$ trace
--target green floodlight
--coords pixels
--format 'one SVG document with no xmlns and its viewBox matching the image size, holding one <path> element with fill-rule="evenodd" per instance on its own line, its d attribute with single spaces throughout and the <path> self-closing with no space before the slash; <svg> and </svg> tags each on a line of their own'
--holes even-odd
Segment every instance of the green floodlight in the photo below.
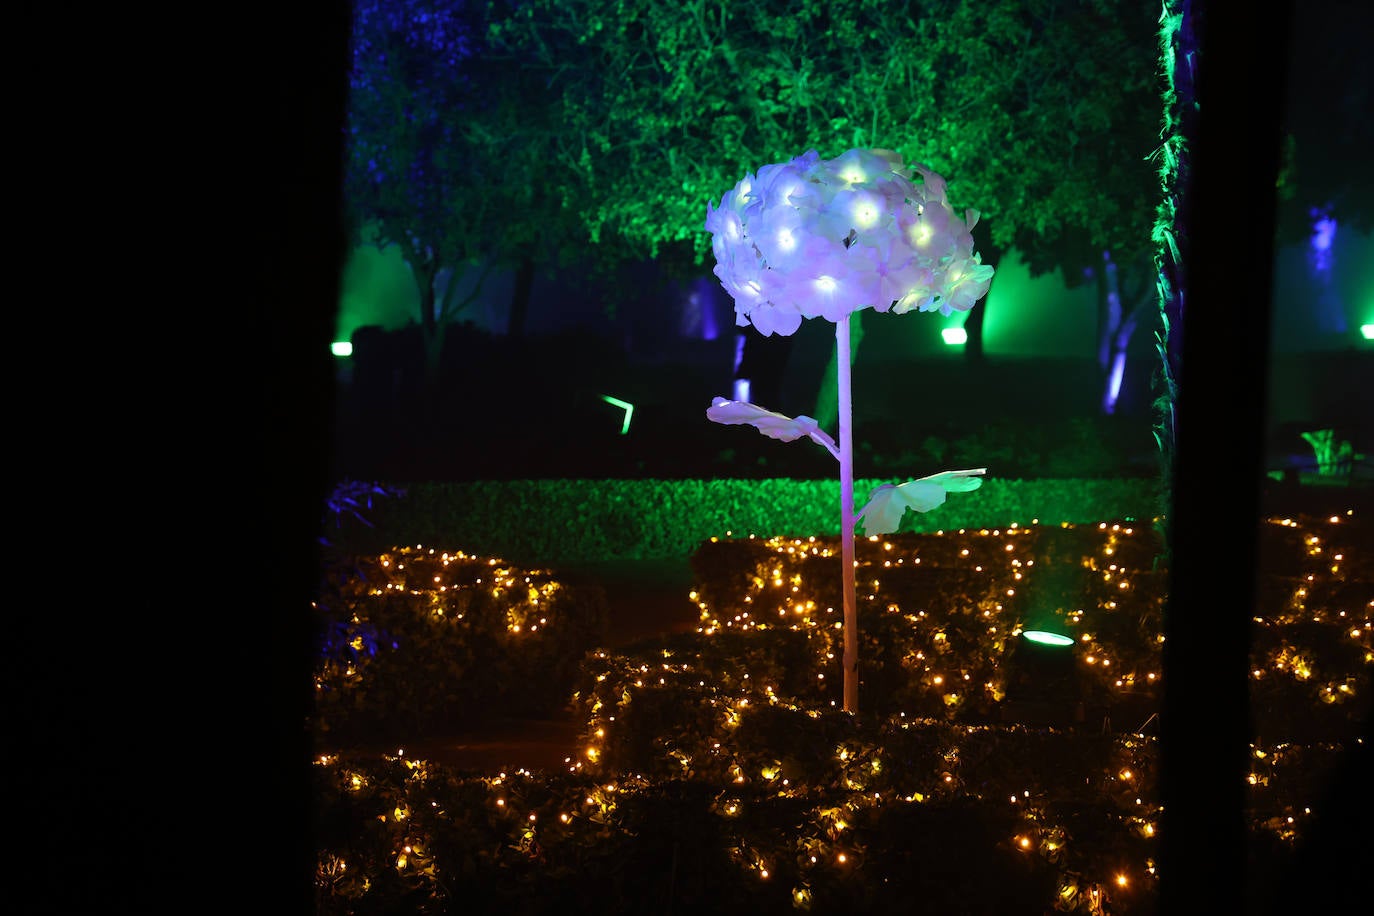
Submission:
<svg viewBox="0 0 1374 916">
<path fill-rule="evenodd" d="M 948 327 L 941 330 L 941 334 L 944 341 L 947 345 L 962 345 L 966 343 L 967 339 L 967 333 L 963 327 Z"/>
<path fill-rule="evenodd" d="M 1366 323 L 1361 326 L 1360 330 L 1364 339 L 1369 340 L 1374 340 L 1374 323 Z"/>
<path fill-rule="evenodd" d="M 352 355 L 352 344 L 348 341 L 334 341 L 330 347 L 332 355 L 336 357 L 348 357 Z"/>
<path fill-rule="evenodd" d="M 1021 633 L 1022 637 L 1028 641 L 1047 646 L 1062 647 L 1072 646 L 1075 642 L 1071 637 L 1043 630 L 1028 630 Z"/>
<path fill-rule="evenodd" d="M 628 433 L 634 408 L 633 404 L 629 402 L 607 395 L 602 395 L 602 400 L 624 410 L 624 417 L 621 429 L 620 434 L 624 435 Z"/>
</svg>

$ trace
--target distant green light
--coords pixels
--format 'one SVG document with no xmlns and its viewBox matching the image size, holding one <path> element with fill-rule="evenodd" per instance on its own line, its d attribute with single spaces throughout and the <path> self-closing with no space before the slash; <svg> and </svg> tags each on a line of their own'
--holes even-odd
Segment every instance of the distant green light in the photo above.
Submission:
<svg viewBox="0 0 1374 916">
<path fill-rule="evenodd" d="M 334 357 L 347 357 L 352 355 L 352 346 L 350 341 L 336 341 L 331 344 L 331 352 Z"/>
<path fill-rule="evenodd" d="M 1363 324 L 1360 329 L 1363 337 L 1367 340 L 1374 340 L 1374 323 Z"/>
<path fill-rule="evenodd" d="M 622 408 L 625 412 L 622 426 L 620 433 L 623 435 L 628 433 L 634 408 L 633 404 L 608 395 L 603 395 L 602 400 L 615 406 Z"/>
<path fill-rule="evenodd" d="M 963 327 L 949 327 L 942 330 L 941 334 L 945 343 L 949 345 L 961 345 L 966 343 L 967 339 L 967 334 Z"/>
<path fill-rule="evenodd" d="M 1065 647 L 1073 645 L 1074 641 L 1071 637 L 1042 630 L 1029 630 L 1022 633 L 1023 638 L 1036 643 L 1051 646 Z"/>
</svg>

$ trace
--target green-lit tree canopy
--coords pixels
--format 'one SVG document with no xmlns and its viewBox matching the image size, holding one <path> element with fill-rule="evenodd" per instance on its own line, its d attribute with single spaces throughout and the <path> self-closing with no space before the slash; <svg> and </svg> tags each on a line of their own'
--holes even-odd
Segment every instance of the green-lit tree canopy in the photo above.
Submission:
<svg viewBox="0 0 1374 916">
<path fill-rule="evenodd" d="M 764 0 L 756 3 L 593 0 L 530 0 L 491 30 L 491 47 L 544 73 L 564 128 L 556 150 L 558 167 L 570 169 L 595 202 L 582 216 L 591 240 L 626 242 L 648 256 L 673 243 L 690 243 L 700 261 L 708 251 L 704 208 L 753 168 L 815 148 L 826 158 L 856 147 L 890 148 L 949 177 L 952 203 L 980 209 L 997 248 L 1018 244 L 1041 269 L 1109 247 L 1123 260 L 1149 248 L 1149 231 L 1157 190 L 1148 156 L 1157 144 L 1159 116 L 1155 43 L 1157 9 L 1123 0 L 1000 0 L 974 4 L 949 0 L 904 4 L 873 0 L 842 4 Z"/>
<path fill-rule="evenodd" d="M 572 253 L 589 269 L 654 258 L 670 270 L 701 271 L 708 255 L 705 209 L 749 170 L 814 149 L 827 158 L 851 148 L 888 148 L 947 176 L 953 206 L 980 210 L 979 247 L 989 261 L 1014 244 L 1037 273 L 1059 268 L 1073 284 L 1109 250 L 1124 277 L 1150 276 L 1150 228 L 1159 193 L 1152 153 L 1158 145 L 1157 10 L 1124 0 L 993 0 L 978 4 L 941 0 L 910 4 L 794 2 L 560 0 L 475 4 L 452 0 L 366 0 L 356 6 L 346 197 L 357 226 L 379 244 L 399 244 L 417 279 L 421 316 L 433 354 L 470 290 L 444 284 L 445 276 L 467 265 L 498 265 L 524 271 Z"/>
<path fill-rule="evenodd" d="M 691 258 L 698 266 L 708 257 L 705 208 L 750 170 L 815 149 L 825 158 L 859 147 L 891 149 L 948 177 L 954 207 L 974 207 L 982 213 L 980 248 L 988 261 L 1015 244 L 1036 274 L 1062 267 L 1067 282 L 1076 283 L 1090 266 L 1102 275 L 1107 250 L 1123 275 L 1118 286 L 1102 288 L 1103 333 L 1110 346 L 1124 350 L 1132 308 L 1152 298 L 1150 230 L 1159 193 L 1154 162 L 1160 118 L 1156 9 L 1126 0 L 936 0 L 907 4 L 870 0 L 841 4 L 771 0 L 741 5 L 722 0 L 620 2 L 616 0 L 531 0 L 491 27 L 491 49 L 542 73 L 564 129 L 551 153 L 592 203 L 580 216 L 588 238 L 620 256 Z M 827 426 L 830 420 L 824 391 L 816 414 Z"/>
<path fill-rule="evenodd" d="M 566 173 L 551 167 L 547 153 L 561 131 L 557 109 L 543 102 L 538 74 L 484 52 L 484 37 L 491 10 L 487 4 L 469 4 L 456 0 L 362 0 L 354 6 L 346 155 L 345 205 L 359 242 L 399 246 L 415 277 L 420 297 L 420 320 L 434 367 L 446 327 L 477 293 L 486 270 L 498 265 L 521 269 L 559 256 L 559 226 L 573 224 L 560 213 L 578 211 Z M 466 267 L 477 267 L 478 282 L 462 287 L 453 279 Z"/>
</svg>

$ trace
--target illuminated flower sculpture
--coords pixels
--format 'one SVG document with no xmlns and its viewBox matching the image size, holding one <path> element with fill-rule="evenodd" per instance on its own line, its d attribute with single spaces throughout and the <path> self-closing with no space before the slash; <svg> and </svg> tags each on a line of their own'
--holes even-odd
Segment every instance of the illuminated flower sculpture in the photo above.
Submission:
<svg viewBox="0 0 1374 916">
<path fill-rule="evenodd" d="M 784 441 L 807 437 L 826 448 L 840 462 L 842 559 L 844 598 L 844 708 L 853 713 L 857 706 L 857 619 L 854 576 L 854 528 L 861 517 L 869 534 L 895 532 L 906 510 L 928 511 L 943 503 L 947 493 L 978 488 L 986 468 L 944 472 L 903 484 L 879 486 L 856 514 L 853 495 L 849 314 L 868 307 L 880 312 L 966 311 L 987 293 L 993 272 L 974 250 L 971 230 L 979 214 L 969 209 L 961 219 L 947 202 L 944 178 L 920 165 L 904 166 L 900 155 L 888 150 L 853 149 L 832 160 L 822 160 L 814 149 L 789 162 L 764 166 L 723 195 L 718 208 L 708 203 L 705 228 L 711 232 L 716 274 L 735 302 L 737 325 L 753 324 L 763 335 L 795 333 L 804 318 L 823 318 L 836 324 L 839 446 L 809 417 L 790 418 L 748 403 L 716 398 L 706 415 L 716 423 L 753 425 L 767 436 Z"/>
</svg>

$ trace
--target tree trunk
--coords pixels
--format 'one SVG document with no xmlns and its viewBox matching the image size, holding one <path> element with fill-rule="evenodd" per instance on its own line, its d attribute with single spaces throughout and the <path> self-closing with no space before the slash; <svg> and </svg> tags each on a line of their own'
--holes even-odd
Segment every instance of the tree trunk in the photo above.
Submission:
<svg viewBox="0 0 1374 916">
<path fill-rule="evenodd" d="M 523 257 L 517 266 L 509 309 L 507 336 L 513 340 L 519 340 L 524 336 L 535 272 L 535 266 L 531 257 Z"/>
<path fill-rule="evenodd" d="M 1097 356 L 1100 371 L 1105 375 L 1109 370 L 1111 359 L 1111 348 L 1110 341 L 1120 320 L 1120 299 L 1117 284 L 1116 268 L 1109 251 L 1103 251 L 1103 266 L 1092 270 L 1096 286 L 1098 351 Z"/>
<path fill-rule="evenodd" d="M 1128 358 L 1128 348 L 1141 319 L 1149 308 L 1158 307 L 1158 290 L 1151 281 L 1153 271 L 1146 256 L 1142 255 L 1123 269 L 1116 264 L 1110 251 L 1104 251 L 1102 269 L 1088 268 L 1096 284 L 1097 324 L 1097 354 L 1102 390 L 1100 409 L 1105 416 L 1114 414 L 1118 406 Z"/>
<path fill-rule="evenodd" d="M 1134 328 L 1134 316 L 1124 315 L 1117 266 L 1110 251 L 1104 251 L 1102 268 L 1097 273 L 1099 324 L 1098 360 L 1102 381 L 1101 413 L 1109 416 L 1114 414 L 1125 369 L 1126 347 Z"/>
<path fill-rule="evenodd" d="M 967 336 L 964 345 L 964 357 L 969 364 L 975 366 L 981 365 L 985 359 L 983 332 L 985 313 L 989 296 L 985 295 L 969 312 L 964 324 L 964 329 Z M 982 263 L 995 266 L 1000 260 L 1003 253 L 1002 249 L 993 244 L 988 221 L 981 218 L 970 231 Z M 995 273 L 993 283 L 997 282 Z"/>
<path fill-rule="evenodd" d="M 442 350 L 443 324 L 437 315 L 435 282 L 438 272 L 434 259 L 415 253 L 411 262 L 419 297 L 420 325 L 422 339 L 424 364 L 422 368 L 423 386 L 422 397 L 427 403 L 438 388 L 440 355 Z"/>
<path fill-rule="evenodd" d="M 970 310 L 963 326 L 967 336 L 964 345 L 964 355 L 967 362 L 975 366 L 982 364 L 985 359 L 985 354 L 983 344 L 983 332 L 984 314 L 987 307 L 986 297 Z"/>
</svg>

